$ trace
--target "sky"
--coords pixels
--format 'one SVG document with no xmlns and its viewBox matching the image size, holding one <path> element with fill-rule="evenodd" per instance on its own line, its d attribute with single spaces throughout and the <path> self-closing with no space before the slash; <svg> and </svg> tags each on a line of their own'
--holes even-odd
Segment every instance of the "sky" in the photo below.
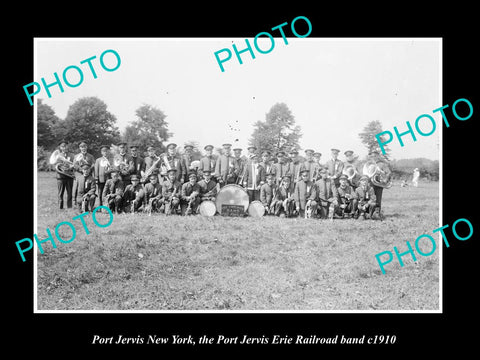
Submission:
<svg viewBox="0 0 480 360">
<path fill-rule="evenodd" d="M 82 69 L 85 80 L 76 88 L 65 86 L 62 94 L 57 86 L 50 88 L 51 98 L 42 90 L 37 97 L 53 108 L 58 117 L 64 119 L 70 106 L 81 97 L 96 96 L 107 104 L 107 109 L 116 116 L 120 132 L 135 119 L 135 110 L 146 103 L 165 112 L 169 130 L 174 135 L 168 140 L 182 146 L 186 141 L 196 140 L 202 149 L 207 143 L 219 147 L 227 141 L 246 150 L 256 120 L 264 121 L 266 114 L 275 103 L 282 102 L 288 106 L 302 130 L 300 149 L 311 148 L 322 153 L 322 160 L 328 159 L 332 146 L 343 151 L 352 150 L 361 157 L 366 156 L 366 149 L 358 136 L 367 123 L 378 119 L 385 130 L 393 131 L 395 125 L 401 133 L 407 129 L 406 120 L 414 126 L 416 118 L 423 114 L 430 114 L 437 122 L 437 130 L 429 137 L 418 136 L 415 143 L 408 134 L 402 138 L 406 146 L 401 147 L 396 139 L 390 145 L 392 159 L 423 157 L 438 161 L 440 155 L 442 126 L 441 115 L 432 111 L 442 106 L 441 87 L 441 39 L 433 38 L 374 39 L 370 38 L 287 38 L 288 46 L 281 37 L 276 39 L 274 49 L 267 54 L 259 53 L 252 44 L 255 59 L 247 52 L 241 54 L 243 65 L 238 62 L 232 48 L 233 43 L 240 49 L 246 48 L 245 38 L 212 38 L 196 39 L 174 38 L 98 38 L 58 38 L 36 38 L 34 81 L 40 82 L 43 77 L 48 84 L 54 81 L 54 71 L 61 77 L 66 66 L 75 65 Z M 110 72 L 103 70 L 99 62 L 100 55 L 107 49 L 113 49 L 120 55 L 121 63 L 117 70 Z M 227 47 L 232 53 L 232 58 L 223 64 L 225 71 L 221 71 L 213 53 Z M 96 59 L 91 61 L 98 76 L 94 79 L 87 65 L 79 62 L 95 55 Z M 110 52 L 104 58 L 107 67 L 115 67 L 116 59 Z M 261 38 L 258 44 L 261 49 L 267 49 L 271 46 L 269 38 Z M 70 70 L 67 75 L 72 83 L 78 82 L 75 71 Z M 419 125 L 426 133 L 430 128 L 426 122 Z"/>
</svg>

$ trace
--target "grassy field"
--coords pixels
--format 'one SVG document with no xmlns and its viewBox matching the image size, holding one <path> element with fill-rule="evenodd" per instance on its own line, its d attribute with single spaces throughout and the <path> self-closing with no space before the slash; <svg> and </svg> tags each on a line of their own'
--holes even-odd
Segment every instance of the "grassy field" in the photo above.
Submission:
<svg viewBox="0 0 480 360">
<path fill-rule="evenodd" d="M 419 184 L 418 188 L 402 188 L 396 186 L 384 191 L 383 205 L 385 221 L 321 220 L 266 218 L 189 217 L 135 214 L 116 215 L 111 226 L 104 228 L 95 227 L 90 215 L 85 220 L 92 234 L 85 235 L 79 220 L 74 221 L 77 231 L 77 238 L 69 244 L 58 243 L 56 250 L 46 242 L 44 255 L 37 253 L 37 298 L 38 310 L 315 310 L 439 310 L 439 250 L 429 257 L 417 256 L 416 263 L 408 256 L 404 256 L 405 267 L 401 268 L 396 259 L 386 266 L 386 275 L 382 274 L 375 258 L 376 253 L 397 248 L 406 251 L 406 239 L 412 243 L 421 234 L 431 234 L 439 225 L 439 190 L 437 182 Z M 62 221 L 70 221 L 78 212 L 71 209 L 58 210 L 54 174 L 39 172 L 38 177 L 38 233 L 41 240 L 46 237 L 45 228 L 53 229 Z M 99 214 L 98 221 L 106 224 L 109 214 Z M 71 232 L 65 231 L 65 239 L 70 238 Z M 424 253 L 431 249 L 425 245 Z"/>
</svg>

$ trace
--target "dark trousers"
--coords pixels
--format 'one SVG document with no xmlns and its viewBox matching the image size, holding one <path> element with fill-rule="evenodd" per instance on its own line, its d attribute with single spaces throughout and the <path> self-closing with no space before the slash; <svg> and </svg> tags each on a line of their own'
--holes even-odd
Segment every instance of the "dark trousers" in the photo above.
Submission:
<svg viewBox="0 0 480 360">
<path fill-rule="evenodd" d="M 67 208 L 72 208 L 72 195 L 73 183 L 74 179 L 72 178 L 64 178 L 60 179 L 57 179 L 58 197 L 59 208 L 63 210 L 64 204 L 64 200 L 63 200 L 65 189 L 67 192 Z"/>
<path fill-rule="evenodd" d="M 99 206 L 102 206 L 103 204 L 103 192 L 105 185 L 105 183 L 100 183 L 100 181 L 97 185 L 97 192 L 99 200 Z"/>
<path fill-rule="evenodd" d="M 256 201 L 260 200 L 260 191 L 258 190 L 247 190 L 247 193 L 249 197 L 249 202 Z"/>
<path fill-rule="evenodd" d="M 376 206 L 379 210 L 380 212 L 381 208 L 381 205 L 383 192 L 384 188 L 382 187 L 377 186 L 373 185 L 374 191 L 376 198 Z"/>
</svg>

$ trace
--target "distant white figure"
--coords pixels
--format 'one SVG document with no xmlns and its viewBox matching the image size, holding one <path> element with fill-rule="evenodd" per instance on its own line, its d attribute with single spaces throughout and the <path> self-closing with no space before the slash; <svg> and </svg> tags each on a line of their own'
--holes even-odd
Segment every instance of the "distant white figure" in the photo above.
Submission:
<svg viewBox="0 0 480 360">
<path fill-rule="evenodd" d="M 419 169 L 417 168 L 415 168 L 413 172 L 413 177 L 412 182 L 413 186 L 418 187 L 418 181 L 420 174 Z"/>
</svg>

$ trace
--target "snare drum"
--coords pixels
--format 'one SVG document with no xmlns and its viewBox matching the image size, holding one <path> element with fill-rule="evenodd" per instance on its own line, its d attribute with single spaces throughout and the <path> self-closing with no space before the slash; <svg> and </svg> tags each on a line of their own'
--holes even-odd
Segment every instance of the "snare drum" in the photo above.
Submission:
<svg viewBox="0 0 480 360">
<path fill-rule="evenodd" d="M 216 212 L 216 206 L 214 202 L 209 200 L 206 200 L 202 202 L 199 207 L 199 213 L 203 216 L 214 216 Z"/>
<path fill-rule="evenodd" d="M 263 217 L 265 213 L 265 208 L 263 204 L 260 201 L 256 200 L 251 202 L 248 208 L 248 212 L 250 216 L 255 217 Z"/>
</svg>

